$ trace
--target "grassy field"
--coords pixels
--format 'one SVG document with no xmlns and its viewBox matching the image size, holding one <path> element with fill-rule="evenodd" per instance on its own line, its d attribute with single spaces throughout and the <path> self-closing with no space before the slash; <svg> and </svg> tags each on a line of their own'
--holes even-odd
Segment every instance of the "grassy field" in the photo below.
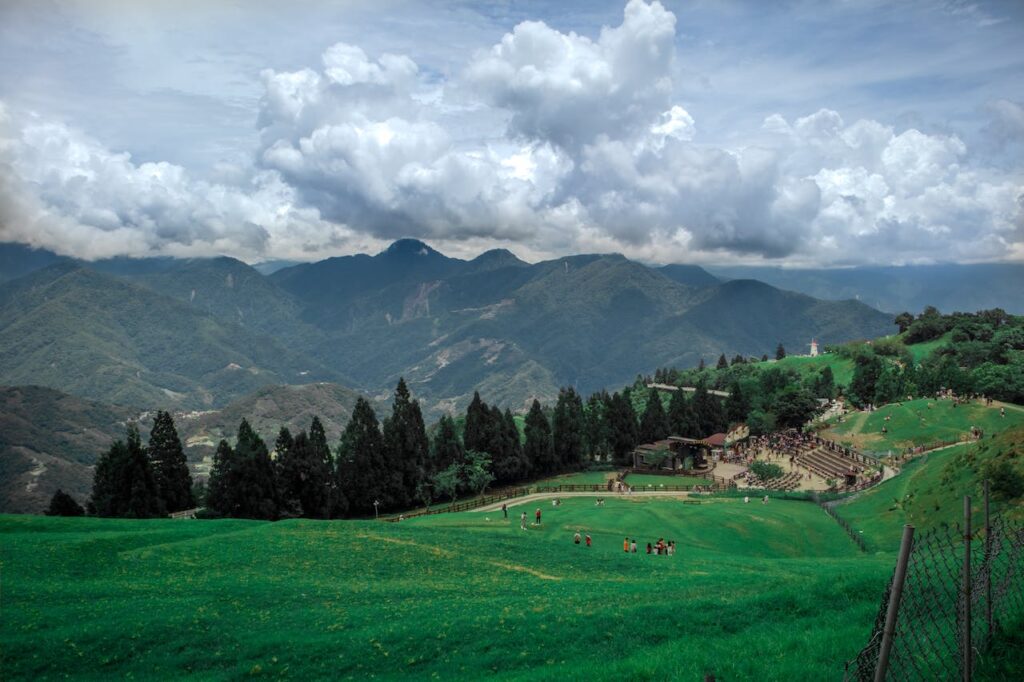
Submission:
<svg viewBox="0 0 1024 682">
<path fill-rule="evenodd" d="M 475 679 L 487 674 L 506 680 L 569 679 L 697 679 L 708 670 L 725 679 L 841 679 L 842 661 L 855 653 L 867 636 L 893 558 L 860 555 L 836 524 L 810 502 L 743 503 L 737 498 L 691 504 L 676 500 L 609 499 L 604 508 L 587 499 L 568 499 L 557 510 L 544 506 L 544 526 L 521 532 L 514 512 L 508 522 L 492 511 L 442 515 L 393 524 L 361 522 L 134 521 L 1 516 L 4 616 L 0 625 L 4 679 L 87 678 L 267 677 L 361 679 L 409 675 L 419 679 Z M 621 545 L 628 534 L 642 545 L 661 537 L 678 541 L 679 553 L 672 557 L 623 554 Z M 593 548 L 571 544 L 576 529 L 592 534 Z"/>
<path fill-rule="evenodd" d="M 999 404 L 989 408 L 977 402 L 953 407 L 952 401 L 942 400 L 919 399 L 885 406 L 871 413 L 859 412 L 847 415 L 843 423 L 832 422 L 829 429 L 822 435 L 877 453 L 884 453 L 889 450 L 898 451 L 909 446 L 923 445 L 942 440 L 956 440 L 969 434 L 971 426 L 981 428 L 987 436 L 1024 425 L 1024 407 L 1006 404 L 1006 418 L 999 416 Z M 889 433 L 881 434 L 882 425 L 887 427 Z M 885 416 L 891 416 L 891 421 L 885 422 Z"/>
<path fill-rule="evenodd" d="M 567 474 L 537 481 L 535 485 L 555 485 L 578 484 L 590 484 L 601 485 L 605 484 L 609 476 L 614 476 L 615 471 L 586 471 Z"/>
</svg>

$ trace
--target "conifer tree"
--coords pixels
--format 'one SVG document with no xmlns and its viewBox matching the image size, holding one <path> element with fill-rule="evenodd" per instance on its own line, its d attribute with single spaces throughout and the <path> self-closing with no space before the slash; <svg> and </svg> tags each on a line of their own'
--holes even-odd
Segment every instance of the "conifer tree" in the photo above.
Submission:
<svg viewBox="0 0 1024 682">
<path fill-rule="evenodd" d="M 541 408 L 539 401 L 535 399 L 532 404 L 525 421 L 525 435 L 524 454 L 531 467 L 536 473 L 543 474 L 554 472 L 556 466 L 550 425 Z"/>
<path fill-rule="evenodd" d="M 458 436 L 453 418 L 448 415 L 441 415 L 432 445 L 432 457 L 431 470 L 435 472 L 443 471 L 453 464 L 462 462 L 464 451 Z"/>
<path fill-rule="evenodd" d="M 701 357 L 698 366 L 698 371 L 703 371 L 705 368 L 705 362 L 703 358 L 704 357 Z"/>
<path fill-rule="evenodd" d="M 230 487 L 229 496 L 234 502 L 233 517 L 274 520 L 278 517 L 280 505 L 275 468 L 265 443 L 255 432 L 245 418 L 239 427 L 232 459 L 232 466 L 227 480 Z"/>
<path fill-rule="evenodd" d="M 85 512 L 84 508 L 73 498 L 62 490 L 58 489 L 52 497 L 48 508 L 45 513 L 49 516 L 59 516 L 76 517 L 83 516 Z"/>
<path fill-rule="evenodd" d="M 610 446 L 615 461 L 621 464 L 629 461 L 631 453 L 638 443 L 638 426 L 635 413 L 627 392 L 620 393 L 614 393 L 609 399 L 607 406 L 607 415 Z"/>
<path fill-rule="evenodd" d="M 390 468 L 401 474 L 401 484 L 394 492 L 393 504 L 406 507 L 416 496 L 417 486 L 428 477 L 429 444 L 422 415 L 418 401 L 412 399 L 404 378 L 400 378 L 395 391 L 391 417 L 384 422 L 383 435 L 385 446 L 385 457 Z"/>
<path fill-rule="evenodd" d="M 401 472 L 391 471 L 384 458 L 384 444 L 378 420 L 372 407 L 366 399 L 359 397 L 351 417 L 342 434 L 337 456 L 339 484 L 349 504 L 349 511 L 356 515 L 371 515 L 374 511 L 374 501 L 379 501 L 381 510 L 393 507 L 395 490 L 402 484 Z"/>
<path fill-rule="evenodd" d="M 192 479 L 182 445 L 170 413 L 163 411 L 158 411 L 149 439 L 148 452 L 159 494 L 167 513 L 195 508 L 195 503 L 192 490 Z"/>
<path fill-rule="evenodd" d="M 282 426 L 275 442 L 274 453 L 273 459 L 277 464 L 279 468 L 293 443 L 293 438 L 288 427 Z"/>
<path fill-rule="evenodd" d="M 329 518 L 331 510 L 330 481 L 332 473 L 321 453 L 317 453 L 305 431 L 300 431 L 294 438 L 281 463 L 280 469 L 280 483 L 282 504 L 293 513 L 297 513 L 306 518 Z"/>
<path fill-rule="evenodd" d="M 127 429 L 125 441 L 115 441 L 109 450 L 100 457 L 95 468 L 92 495 L 89 503 L 90 511 L 96 516 L 146 518 L 163 516 L 165 512 L 148 458 L 142 445 L 138 430 L 132 423 Z"/>
<path fill-rule="evenodd" d="M 587 456 L 595 460 L 602 458 L 608 453 L 609 445 L 608 427 L 606 417 L 606 404 L 608 397 L 606 393 L 594 393 L 588 399 L 585 413 L 584 446 Z"/>
<path fill-rule="evenodd" d="M 561 389 L 553 414 L 552 423 L 553 444 L 555 453 L 555 458 L 560 468 L 577 468 L 582 464 L 584 444 L 584 417 L 582 399 L 572 387 Z"/>
<path fill-rule="evenodd" d="M 709 436 L 724 429 L 725 416 L 720 401 L 714 396 L 709 393 L 705 382 L 702 377 L 697 383 L 692 401 L 692 406 L 700 439 Z"/>
<path fill-rule="evenodd" d="M 666 438 L 669 434 L 669 423 L 662 404 L 659 392 L 653 388 L 649 391 L 647 403 L 639 424 L 639 442 L 644 443 L 652 443 Z"/>
<path fill-rule="evenodd" d="M 233 501 L 230 497 L 229 478 L 234 465 L 233 460 L 234 452 L 227 440 L 222 439 L 218 444 L 206 489 L 206 508 L 218 514 L 225 516 L 231 516 L 233 509 Z"/>
<path fill-rule="evenodd" d="M 719 358 L 717 364 L 716 369 L 724 369 L 728 367 L 728 362 L 724 353 L 722 353 Z"/>
<path fill-rule="evenodd" d="M 727 425 L 745 422 L 750 411 L 751 407 L 750 401 L 743 392 L 739 382 L 734 380 L 731 385 L 729 391 L 730 395 L 725 402 L 725 415 Z"/>
<path fill-rule="evenodd" d="M 487 406 L 481 399 L 478 392 L 474 392 L 473 398 L 467 409 L 463 437 L 463 444 L 467 450 L 486 451 L 487 444 L 486 440 L 490 414 Z"/>
<path fill-rule="evenodd" d="M 776 360 L 783 360 L 786 356 L 786 352 L 784 348 L 782 343 L 780 342 L 777 347 L 775 357 Z"/>
<path fill-rule="evenodd" d="M 683 391 L 679 390 L 673 393 L 669 406 L 668 419 L 671 434 L 689 438 L 701 438 L 700 428 L 692 408 L 692 401 L 688 400 Z"/>
</svg>

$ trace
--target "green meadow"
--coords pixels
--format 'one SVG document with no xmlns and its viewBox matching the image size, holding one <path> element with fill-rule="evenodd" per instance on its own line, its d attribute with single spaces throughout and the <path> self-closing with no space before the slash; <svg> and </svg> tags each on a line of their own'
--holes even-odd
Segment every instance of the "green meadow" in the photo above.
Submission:
<svg viewBox="0 0 1024 682">
<path fill-rule="evenodd" d="M 885 454 L 889 450 L 896 452 L 910 446 L 926 445 L 939 441 L 953 441 L 967 437 L 972 426 L 982 429 L 987 437 L 1024 425 L 1024 408 L 1017 405 L 996 403 L 989 408 L 977 401 L 956 406 L 949 400 L 916 399 L 916 400 L 889 404 L 871 412 L 854 412 L 846 415 L 842 424 L 833 419 L 825 435 L 868 451 Z M 1000 405 L 1006 408 L 1006 417 L 1000 417 Z M 887 428 L 887 433 L 882 433 L 883 426 Z"/>
<path fill-rule="evenodd" d="M 278 677 L 297 679 L 477 679 L 485 675 L 507 680 L 570 679 L 699 679 L 707 671 L 727 680 L 842 679 L 842 663 L 865 644 L 892 561 L 891 554 L 861 555 L 836 523 L 810 502 L 743 503 L 741 498 L 706 499 L 695 505 L 676 499 L 610 499 L 600 508 L 589 498 L 571 498 L 557 508 L 541 503 L 544 524 L 521 531 L 517 517 L 523 509 L 533 518 L 534 504 L 512 507 L 507 521 L 499 511 L 436 515 L 397 523 L 293 520 L 281 522 L 64 519 L 0 516 L 3 568 L 2 667 L 5 679 L 114 678 L 170 679 L 190 675 L 203 679 Z M 621 544 L 628 535 L 643 547 L 661 537 L 678 543 L 675 557 L 624 553 Z M 572 544 L 576 530 L 591 534 L 593 547 Z"/>
</svg>

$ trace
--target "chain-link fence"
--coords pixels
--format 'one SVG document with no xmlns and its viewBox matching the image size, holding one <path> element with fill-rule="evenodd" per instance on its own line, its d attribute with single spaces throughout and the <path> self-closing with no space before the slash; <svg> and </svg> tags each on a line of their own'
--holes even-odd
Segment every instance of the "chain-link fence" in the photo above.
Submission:
<svg viewBox="0 0 1024 682">
<path fill-rule="evenodd" d="M 1007 623 L 1024 615 L 1024 525 L 1001 518 L 988 518 L 986 502 L 985 525 L 972 535 L 970 525 L 970 498 L 965 498 L 965 526 L 939 528 L 915 538 L 912 527 L 906 527 L 895 573 L 885 591 L 869 642 L 853 660 L 846 663 L 845 680 L 970 680 L 978 657 L 986 655 L 993 636 Z"/>
</svg>

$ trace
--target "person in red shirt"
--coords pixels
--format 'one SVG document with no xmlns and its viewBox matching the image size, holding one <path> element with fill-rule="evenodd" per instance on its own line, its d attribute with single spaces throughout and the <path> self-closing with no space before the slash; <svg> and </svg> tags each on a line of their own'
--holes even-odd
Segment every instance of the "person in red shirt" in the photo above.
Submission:
<svg viewBox="0 0 1024 682">
<path fill-rule="evenodd" d="M 535 512 L 535 524 L 540 526 L 541 522 L 541 509 L 537 508 Z"/>
<path fill-rule="evenodd" d="M 588 548 L 592 546 L 592 540 L 590 535 L 586 533 L 585 539 L 585 543 Z"/>
</svg>

